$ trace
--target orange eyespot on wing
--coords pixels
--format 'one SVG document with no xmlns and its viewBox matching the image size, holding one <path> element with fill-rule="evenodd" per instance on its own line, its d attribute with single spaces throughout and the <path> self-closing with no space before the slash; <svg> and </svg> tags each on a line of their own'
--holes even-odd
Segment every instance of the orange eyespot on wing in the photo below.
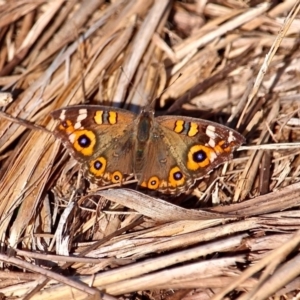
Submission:
<svg viewBox="0 0 300 300">
<path fill-rule="evenodd" d="M 160 184 L 160 179 L 156 176 L 152 176 L 147 182 L 143 182 L 142 181 L 141 186 L 149 189 L 154 190 L 158 189 L 158 188 Z"/>
<path fill-rule="evenodd" d="M 91 131 L 87 130 L 77 130 L 68 136 L 70 141 L 73 145 L 75 150 L 85 156 L 89 156 L 93 155 L 96 142 L 96 138 L 95 134 Z"/>
<path fill-rule="evenodd" d="M 68 120 L 65 120 L 61 121 L 57 128 L 58 133 L 62 140 L 66 142 L 72 146 L 75 151 L 76 152 L 81 154 L 84 156 L 91 156 L 94 152 L 94 148 L 96 144 L 96 136 L 94 132 L 90 130 L 84 129 L 76 129 L 76 122 L 75 126 L 72 121 L 67 119 Z"/>
<path fill-rule="evenodd" d="M 96 159 L 91 161 L 89 165 L 90 165 L 89 171 L 97 177 L 102 177 L 105 172 L 107 163 L 107 161 L 104 157 L 100 157 Z"/>
<path fill-rule="evenodd" d="M 94 182 L 95 182 L 100 185 L 113 184 L 120 183 L 123 181 L 124 175 L 123 173 L 119 171 L 109 172 L 108 169 L 107 165 L 107 161 L 104 157 L 100 157 L 94 160 L 93 160 L 89 163 L 89 167 L 86 171 L 86 176 L 92 180 Z"/>
<path fill-rule="evenodd" d="M 67 133 L 68 134 L 74 133 L 75 129 L 72 122 L 69 120 L 65 120 L 67 121 L 63 121 L 59 124 L 58 129 L 61 131 L 63 131 Z"/>
<path fill-rule="evenodd" d="M 179 186 L 183 186 L 185 182 L 185 177 L 179 167 L 175 166 L 177 167 L 174 167 L 170 170 L 169 175 L 168 182 L 171 187 L 175 188 Z"/>
<path fill-rule="evenodd" d="M 152 176 L 147 180 L 140 183 L 140 186 L 152 190 L 156 190 L 162 192 L 167 192 L 171 193 L 177 190 L 178 189 L 183 189 L 186 183 L 186 180 L 185 176 L 182 172 L 178 166 L 176 166 L 170 169 L 168 177 L 165 181 L 161 179 L 157 176 Z"/>
<path fill-rule="evenodd" d="M 207 167 L 212 161 L 214 161 L 217 157 L 216 153 L 214 152 L 212 148 L 201 145 L 195 145 L 190 148 L 188 152 L 187 159 L 187 168 L 190 170 L 195 171 L 201 168 Z"/>
<path fill-rule="evenodd" d="M 116 171 L 112 173 L 111 178 L 112 183 L 118 183 L 122 182 L 123 176 L 121 172 L 117 171 Z"/>
<path fill-rule="evenodd" d="M 224 154 L 229 153 L 233 151 L 233 148 L 229 145 L 224 142 L 226 141 L 220 141 L 218 144 L 213 147 L 214 151 L 218 154 L 221 154 L 225 152 L 226 153 Z"/>
</svg>

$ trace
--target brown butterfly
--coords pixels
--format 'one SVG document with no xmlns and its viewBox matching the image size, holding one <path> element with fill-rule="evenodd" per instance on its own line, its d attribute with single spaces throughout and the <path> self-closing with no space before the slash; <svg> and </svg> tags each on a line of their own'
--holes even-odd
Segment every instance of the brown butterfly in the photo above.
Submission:
<svg viewBox="0 0 300 300">
<path fill-rule="evenodd" d="M 52 117 L 60 121 L 54 133 L 64 144 L 76 160 L 81 163 L 87 178 L 100 186 L 116 183 L 122 183 L 128 175 L 133 174 L 138 181 L 138 185 L 149 189 L 171 194 L 180 194 L 191 188 L 196 180 L 204 176 L 221 164 L 231 159 L 233 151 L 245 141 L 244 137 L 234 130 L 216 123 L 200 119 L 180 116 L 166 116 L 154 117 L 154 111 L 148 107 L 142 109 L 139 116 L 126 110 L 102 106 L 89 106 L 85 105 L 62 108 L 53 112 Z"/>
</svg>

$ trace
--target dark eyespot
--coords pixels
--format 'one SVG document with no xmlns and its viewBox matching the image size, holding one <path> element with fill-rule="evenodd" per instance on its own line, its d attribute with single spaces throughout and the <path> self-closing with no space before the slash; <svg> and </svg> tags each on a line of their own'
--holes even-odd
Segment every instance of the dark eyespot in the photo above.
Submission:
<svg viewBox="0 0 300 300">
<path fill-rule="evenodd" d="M 67 129 L 68 125 L 66 121 L 62 121 L 61 124 L 65 129 L 66 127 Z"/>
<path fill-rule="evenodd" d="M 203 162 L 207 157 L 206 153 L 204 152 L 206 151 L 200 150 L 194 153 L 193 154 L 193 160 L 198 163 Z"/>
<path fill-rule="evenodd" d="M 91 144 L 91 139 L 86 135 L 85 134 L 81 135 L 78 139 L 78 142 L 81 147 L 84 148 L 88 148 Z"/>
<path fill-rule="evenodd" d="M 183 174 L 179 171 L 178 171 L 174 173 L 173 176 L 174 180 L 181 180 L 183 178 Z"/>
<path fill-rule="evenodd" d="M 156 186 L 157 182 L 156 180 L 152 180 L 150 183 L 150 185 L 154 186 L 155 184 Z"/>
<path fill-rule="evenodd" d="M 120 180 L 120 176 L 119 175 L 115 175 L 114 178 L 115 181 L 119 181 Z"/>
<path fill-rule="evenodd" d="M 98 160 L 97 159 L 94 163 L 94 167 L 96 170 L 100 170 L 102 168 L 103 164 Z"/>
</svg>

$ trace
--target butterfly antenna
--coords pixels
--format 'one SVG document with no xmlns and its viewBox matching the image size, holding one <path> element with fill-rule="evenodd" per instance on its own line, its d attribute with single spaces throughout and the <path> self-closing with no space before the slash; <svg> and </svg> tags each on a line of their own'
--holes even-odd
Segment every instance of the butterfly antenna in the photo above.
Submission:
<svg viewBox="0 0 300 300">
<path fill-rule="evenodd" d="M 82 92 L 84 99 L 84 103 L 88 102 L 87 101 L 86 96 L 86 91 L 85 76 L 82 71 L 86 69 L 85 56 L 86 58 L 86 47 L 83 39 L 81 38 L 83 37 L 78 37 L 79 43 L 79 51 L 77 51 L 78 58 L 81 66 L 80 76 L 81 78 L 81 86 Z"/>
<path fill-rule="evenodd" d="M 160 99 L 163 94 L 179 79 L 182 75 L 182 73 L 179 73 L 176 79 L 167 87 L 156 97 L 149 103 L 145 106 L 148 106 L 150 109 L 155 101 L 156 103 L 156 100 Z M 134 88 L 141 98 L 143 98 L 143 96 L 133 83 L 131 81 L 127 75 L 123 67 L 121 66 L 120 68 L 122 72 L 123 72 L 125 76 L 128 80 L 129 84 Z"/>
<path fill-rule="evenodd" d="M 138 94 L 141 98 L 143 98 L 142 94 L 140 92 L 136 86 L 135 86 L 126 73 L 123 67 L 122 66 L 120 67 L 121 71 L 125 74 L 124 75 L 127 79 L 130 85 Z"/>
</svg>

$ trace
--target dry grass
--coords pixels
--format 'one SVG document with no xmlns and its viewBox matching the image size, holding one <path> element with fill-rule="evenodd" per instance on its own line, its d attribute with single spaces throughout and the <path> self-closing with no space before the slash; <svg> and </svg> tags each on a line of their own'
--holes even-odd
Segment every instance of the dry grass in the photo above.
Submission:
<svg viewBox="0 0 300 300">
<path fill-rule="evenodd" d="M 2 245 L 0 280 L 0 293 L 7 297 L 21 297 L 25 299 L 194 299 L 279 299 L 296 299 L 300 291 L 299 245 L 300 241 L 300 202 L 299 97 L 300 83 L 299 79 L 300 53 L 299 49 L 300 1 L 245 1 L 235 0 L 175 2 L 168 1 L 118 0 L 110 3 L 99 0 L 77 1 L 8 0 L 0 2 L 0 85 L 3 92 L 0 97 L 0 179 L 0 234 Z M 136 111 L 167 88 L 156 104 L 158 114 L 173 113 L 207 118 L 236 128 L 247 137 L 247 144 L 236 153 L 233 161 L 218 169 L 202 180 L 192 193 L 160 199 L 136 191 L 133 182 L 126 188 L 109 189 L 92 186 L 81 177 L 78 166 L 51 133 L 57 124 L 49 115 L 55 109 L 69 105 L 89 103 L 119 106 Z"/>
</svg>

